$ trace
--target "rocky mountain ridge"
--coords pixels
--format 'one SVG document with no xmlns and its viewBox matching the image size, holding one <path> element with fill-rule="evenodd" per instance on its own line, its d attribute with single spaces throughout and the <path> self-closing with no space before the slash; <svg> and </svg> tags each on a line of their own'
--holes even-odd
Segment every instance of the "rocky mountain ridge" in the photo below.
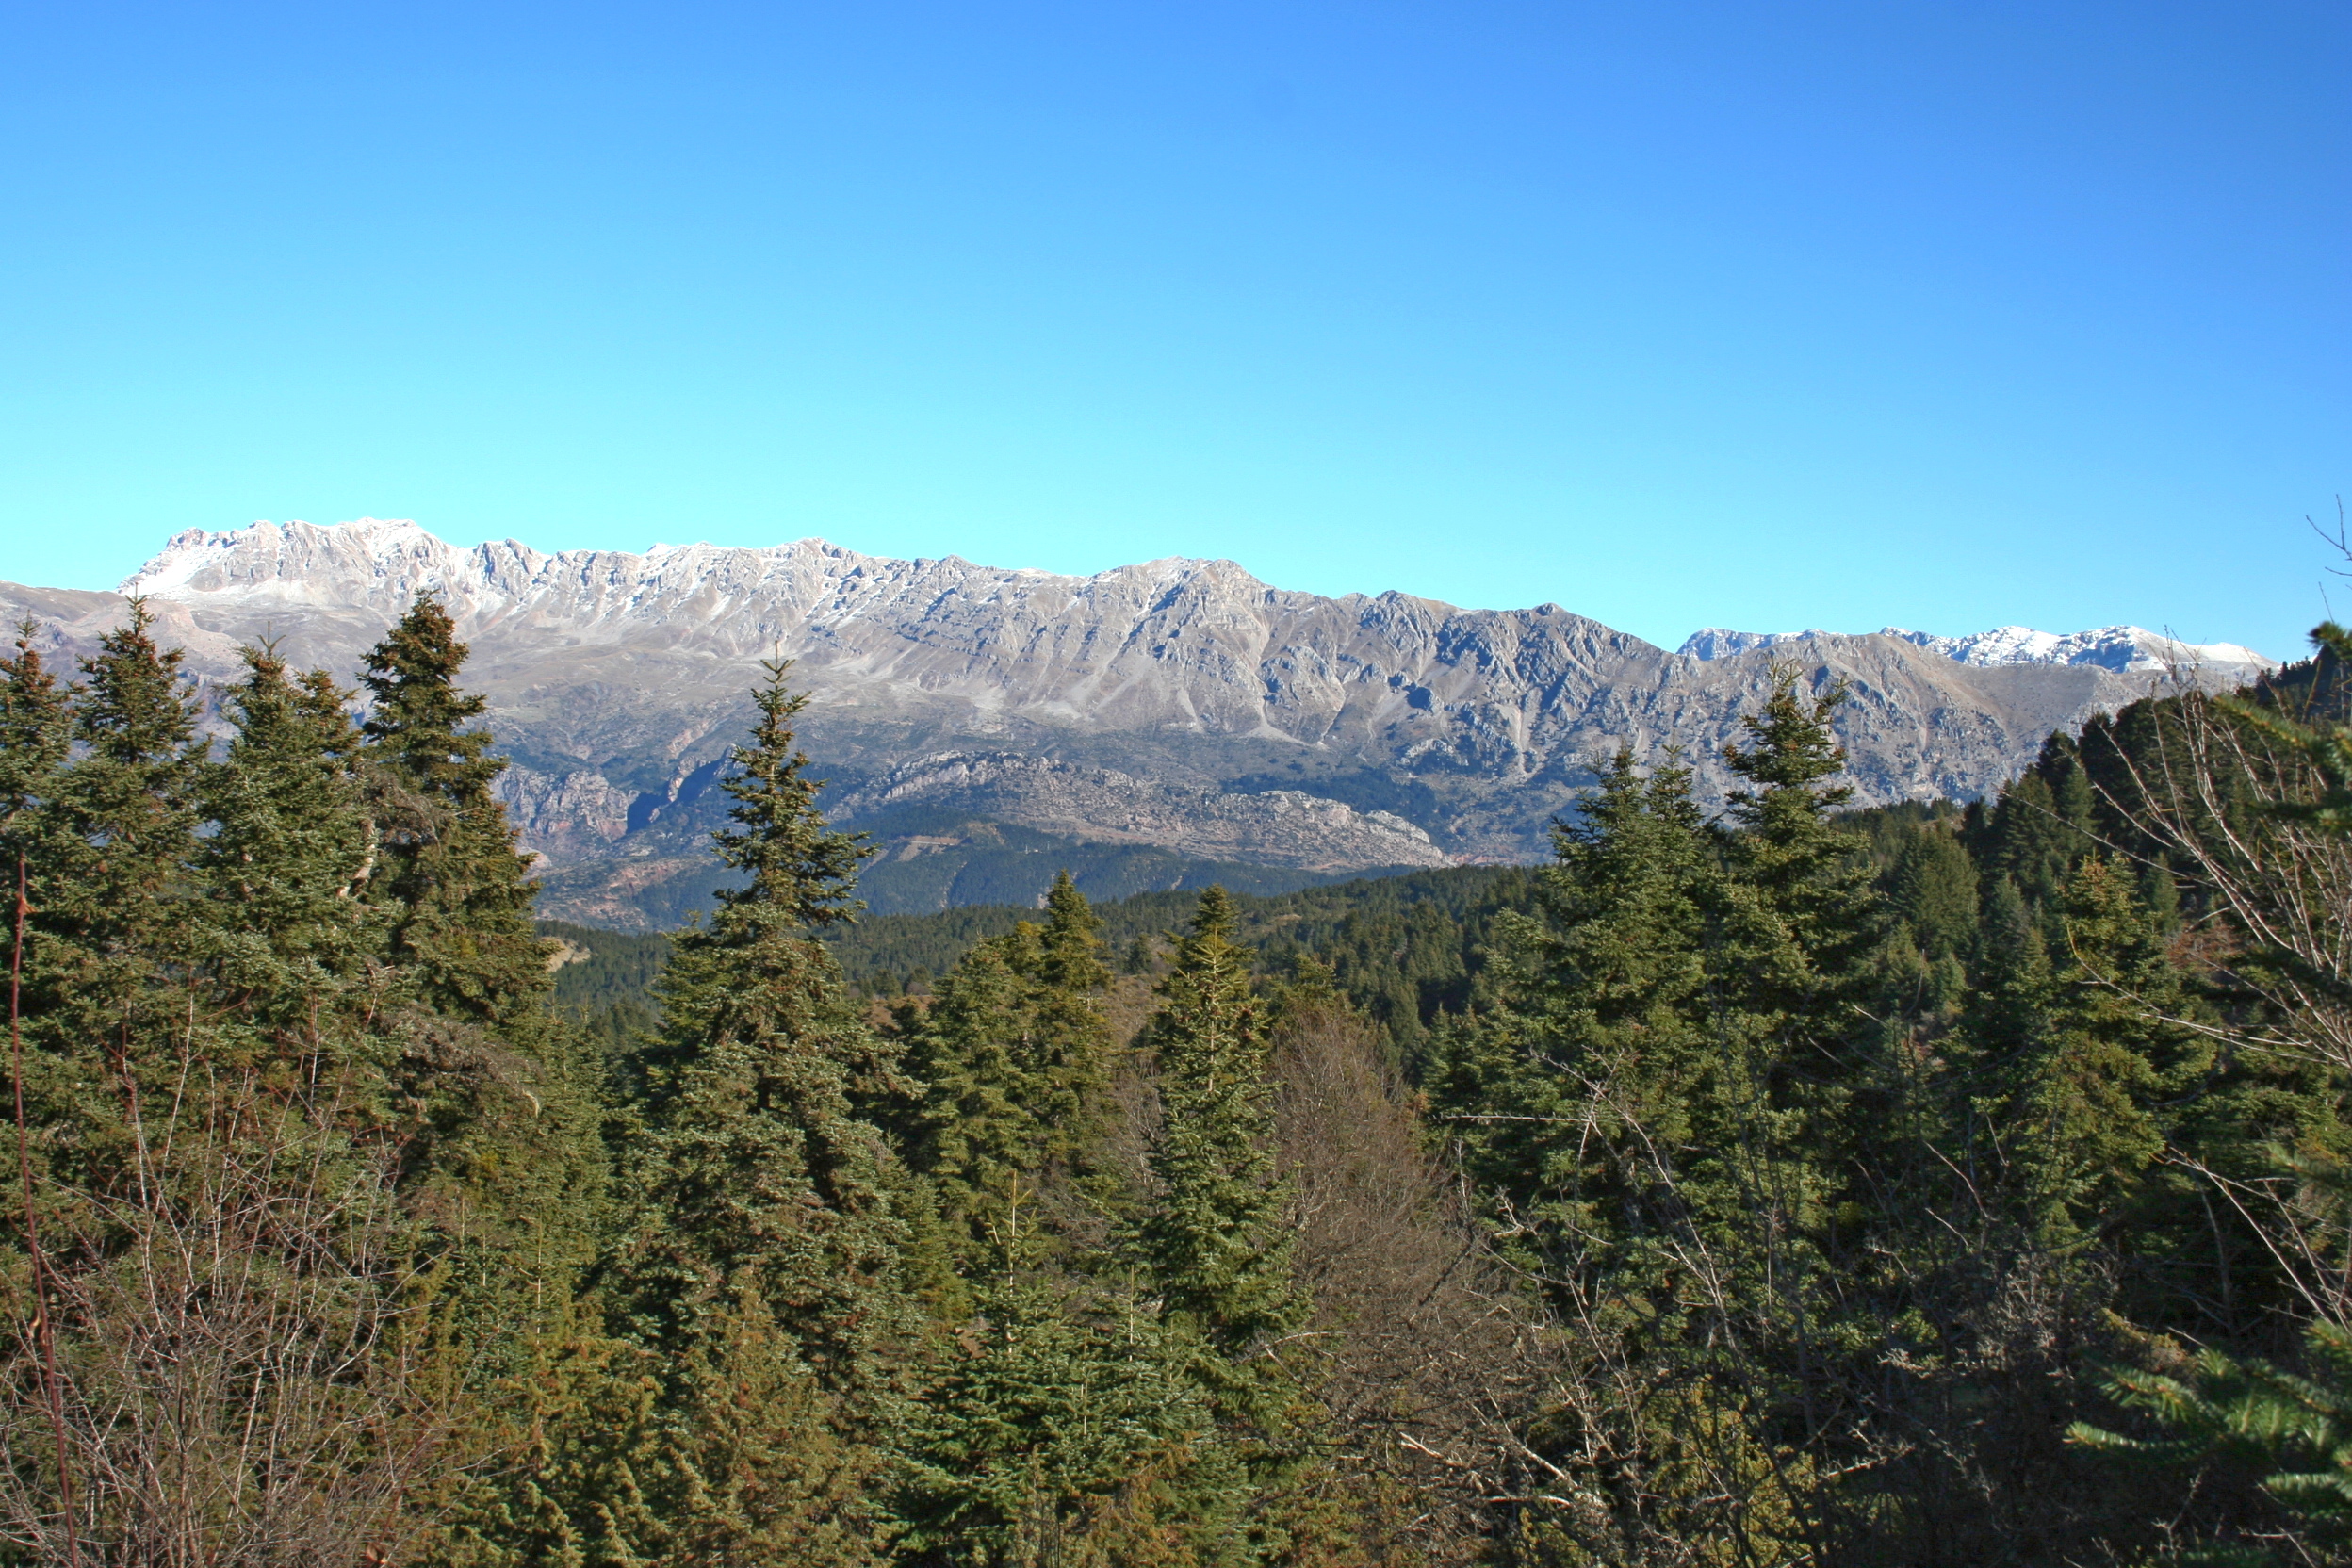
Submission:
<svg viewBox="0 0 2352 1568">
<path fill-rule="evenodd" d="M 230 675 L 239 641 L 275 635 L 289 657 L 345 675 L 419 591 L 441 595 L 475 651 L 468 670 L 513 765 L 501 788 L 576 911 L 627 924 L 629 908 L 675 907 L 678 880 L 708 874 L 697 841 L 722 804 L 710 786 L 750 711 L 744 694 L 764 659 L 789 658 L 811 701 L 802 729 L 838 820 L 885 832 L 912 810 L 933 825 L 956 813 L 1078 844 L 1124 844 L 1312 874 L 1536 857 L 1606 751 L 1680 748 L 1710 801 L 1727 786 L 1718 752 L 1769 684 L 1773 658 L 1798 657 L 1813 681 L 1849 684 L 1839 726 L 1863 800 L 1972 795 L 1997 786 L 2033 755 L 2047 733 L 2164 687 L 2175 674 L 2079 663 L 1969 663 L 1895 635 L 1825 636 L 1705 659 L 1672 653 L 1551 604 L 1517 611 L 1467 610 L 1399 593 L 1327 597 L 1272 588 L 1229 562 L 1167 559 L 1079 578 L 946 560 L 888 561 L 810 539 L 761 549 L 683 547 L 544 554 L 512 540 L 460 549 L 406 522 L 364 521 L 183 532 L 132 580 L 206 678 Z M 8 587 L 0 599 L 50 624 L 61 648 L 84 647 L 122 612 L 121 596 Z"/>
<path fill-rule="evenodd" d="M 2134 626 L 2114 626 L 2064 635 L 2011 625 L 1960 637 L 1942 637 L 1888 625 L 1878 635 L 1899 638 L 1958 662 L 1983 666 L 2020 664 L 2091 665 L 2120 673 L 2157 673 L 2191 667 L 2244 679 L 2278 667 L 2278 662 L 2238 644 L 2190 644 Z M 1756 633 L 1709 627 L 1692 634 L 1676 651 L 1707 661 L 1836 634 L 1818 629 L 1785 633 Z"/>
</svg>

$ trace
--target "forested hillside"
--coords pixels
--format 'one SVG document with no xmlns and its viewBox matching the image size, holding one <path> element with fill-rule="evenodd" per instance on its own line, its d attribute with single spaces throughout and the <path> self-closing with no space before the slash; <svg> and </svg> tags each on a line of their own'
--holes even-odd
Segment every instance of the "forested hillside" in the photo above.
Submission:
<svg viewBox="0 0 2352 1568">
<path fill-rule="evenodd" d="M 1989 802 L 1853 812 L 1830 721 L 1844 693 L 1783 666 L 1718 760 L 1739 785 L 1719 815 L 1696 803 L 1688 758 L 1620 754 L 1537 869 L 1461 869 L 1250 898 L 1214 889 L 1092 906 L 1068 876 L 1037 906 L 854 921 L 863 846 L 818 813 L 787 666 L 770 664 L 721 779 L 730 814 L 709 846 L 733 884 L 675 938 L 539 923 L 450 615 L 426 596 L 367 658 L 361 698 L 254 646 L 216 741 L 140 606 L 74 671 L 47 668 L 31 627 L 0 665 L 0 870 L 8 874 L 13 1193 L 4 1208 L 0 1561 L 147 1564 L 1906 1564 L 2352 1561 L 2352 745 L 2333 627 L 2319 658 L 2243 696 L 2153 699 L 2065 737 Z"/>
</svg>

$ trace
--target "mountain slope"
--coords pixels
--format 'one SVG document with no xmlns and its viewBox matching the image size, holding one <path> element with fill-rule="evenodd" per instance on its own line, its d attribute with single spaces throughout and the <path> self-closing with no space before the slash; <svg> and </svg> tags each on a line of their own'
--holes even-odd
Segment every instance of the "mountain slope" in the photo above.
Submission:
<svg viewBox="0 0 2352 1568">
<path fill-rule="evenodd" d="M 1533 857 L 1607 749 L 1682 747 L 1710 800 L 1726 785 L 1717 752 L 1769 683 L 1773 649 L 1707 660 L 1673 654 L 1551 604 L 1520 611 L 1465 610 L 1397 593 L 1331 598 L 1269 588 L 1229 562 L 1164 560 L 1078 578 L 944 561 L 885 561 L 810 539 L 760 550 L 694 547 L 543 554 L 512 541 L 461 550 L 409 523 L 364 521 L 181 533 L 124 590 L 148 595 L 201 674 L 226 674 L 238 641 L 275 635 L 289 657 L 346 673 L 418 591 L 441 594 L 475 651 L 468 673 L 514 766 L 502 786 L 524 831 L 577 902 L 549 910 L 624 923 L 704 867 L 697 840 L 719 809 L 711 782 L 750 712 L 743 694 L 764 657 L 789 657 L 812 700 L 802 730 L 841 819 L 853 825 L 917 808 L 1097 844 L 1150 845 L 1205 862 L 1242 861 L 1317 874 Z M 1839 722 L 1864 801 L 1978 794 L 2015 772 L 2049 733 L 2160 687 L 2168 676 L 2080 664 L 1967 664 L 1895 636 L 1811 637 L 1798 653 L 1815 679 L 1845 678 L 1854 694 Z M 57 642 L 84 647 L 122 611 L 118 596 L 6 588 L 8 609 L 53 622 Z"/>
<path fill-rule="evenodd" d="M 2191 645 L 2135 626 L 2113 626 L 2062 636 L 2015 625 L 1960 637 L 1941 637 L 1889 626 L 1880 634 L 1901 639 L 1958 662 L 1985 666 L 2015 664 L 2093 665 L 2119 673 L 2155 673 L 2190 666 L 2245 680 L 2278 666 L 2276 662 L 2235 644 Z M 1709 660 L 1834 635 L 1819 629 L 1789 633 L 1756 633 L 1709 627 L 1692 634 L 1677 650 L 1685 655 Z"/>
</svg>

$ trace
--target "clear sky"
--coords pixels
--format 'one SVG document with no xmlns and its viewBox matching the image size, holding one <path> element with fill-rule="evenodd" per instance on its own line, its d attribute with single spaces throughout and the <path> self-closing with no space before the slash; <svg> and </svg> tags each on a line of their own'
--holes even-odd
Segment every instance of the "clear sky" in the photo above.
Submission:
<svg viewBox="0 0 2352 1568">
<path fill-rule="evenodd" d="M 2326 554 L 2303 529 L 2351 486 L 2352 8 L 2336 3 L 1241 3 L 724 5 L 10 4 L 0 17 L 0 578 L 107 587 L 180 528 L 404 515 L 458 543 L 511 535 L 543 548 L 823 536 L 865 551 L 1083 571 L 1164 555 L 1228 556 L 1276 584 L 1331 593 L 1396 587 L 1468 605 L 1562 604 L 1669 645 L 1696 627 L 2069 630 L 2124 620 L 2291 654 L 2319 614 Z"/>
</svg>

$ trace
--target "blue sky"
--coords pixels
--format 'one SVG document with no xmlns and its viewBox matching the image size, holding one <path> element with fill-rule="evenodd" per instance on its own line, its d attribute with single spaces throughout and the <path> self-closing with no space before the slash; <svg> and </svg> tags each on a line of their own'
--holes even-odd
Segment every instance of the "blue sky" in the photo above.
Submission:
<svg viewBox="0 0 2352 1568">
<path fill-rule="evenodd" d="M 2346 261 L 2352 254 L 2352 9 L 2323 4 L 1446 4 L 702 5 L 0 6 L 0 578 L 110 586 L 182 527 L 406 515 L 460 543 L 512 534 L 543 548 L 823 536 L 862 550 L 1081 571 L 1168 554 L 1229 556 L 1276 584 L 1332 593 L 1395 587 L 1470 605 L 1560 603 L 1670 645 L 1696 626 L 2057 629 L 2129 620 L 2292 654 L 2319 614 L 2326 554 L 2302 528 L 2352 484 Z"/>
</svg>

